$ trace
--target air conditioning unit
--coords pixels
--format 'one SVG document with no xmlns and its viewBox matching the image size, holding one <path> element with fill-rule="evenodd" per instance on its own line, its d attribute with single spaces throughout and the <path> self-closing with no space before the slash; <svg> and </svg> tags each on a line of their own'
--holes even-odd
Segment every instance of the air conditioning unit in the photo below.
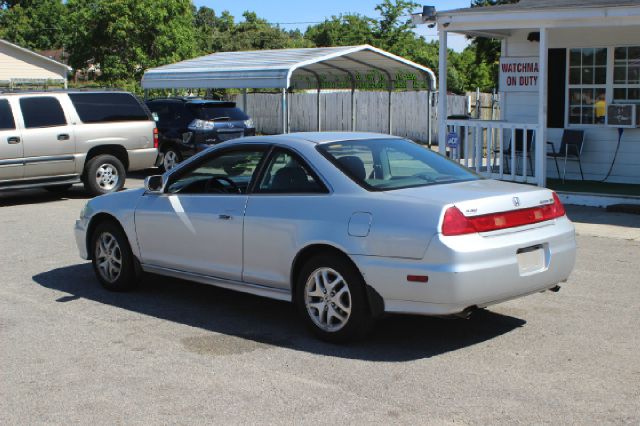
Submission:
<svg viewBox="0 0 640 426">
<path fill-rule="evenodd" d="M 607 124 L 612 127 L 623 128 L 634 128 L 640 126 L 640 108 L 635 104 L 610 104 L 607 109 Z"/>
</svg>

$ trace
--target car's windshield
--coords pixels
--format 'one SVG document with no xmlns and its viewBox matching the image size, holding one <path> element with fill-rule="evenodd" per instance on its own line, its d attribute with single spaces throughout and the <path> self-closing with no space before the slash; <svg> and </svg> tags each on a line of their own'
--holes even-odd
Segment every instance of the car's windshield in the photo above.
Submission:
<svg viewBox="0 0 640 426">
<path fill-rule="evenodd" d="M 188 107 L 191 111 L 198 119 L 205 120 L 236 121 L 242 121 L 250 119 L 241 109 L 231 106 L 228 104 L 204 103 L 195 103 L 193 104 L 188 104 Z"/>
<path fill-rule="evenodd" d="M 369 190 L 380 191 L 447 183 L 476 180 L 481 178 L 469 170 L 433 152 L 425 147 L 404 139 L 377 139 L 334 142 L 319 145 L 318 149 L 333 162 L 336 166 L 360 185 Z"/>
</svg>

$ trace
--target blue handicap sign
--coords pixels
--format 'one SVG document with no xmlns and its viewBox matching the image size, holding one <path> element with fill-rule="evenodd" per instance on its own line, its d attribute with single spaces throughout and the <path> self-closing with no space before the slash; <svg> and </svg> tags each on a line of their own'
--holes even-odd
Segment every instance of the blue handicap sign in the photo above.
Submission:
<svg viewBox="0 0 640 426">
<path fill-rule="evenodd" d="M 459 137 L 457 133 L 455 132 L 451 132 L 447 135 L 446 146 L 450 148 L 457 148 L 459 143 Z"/>
</svg>

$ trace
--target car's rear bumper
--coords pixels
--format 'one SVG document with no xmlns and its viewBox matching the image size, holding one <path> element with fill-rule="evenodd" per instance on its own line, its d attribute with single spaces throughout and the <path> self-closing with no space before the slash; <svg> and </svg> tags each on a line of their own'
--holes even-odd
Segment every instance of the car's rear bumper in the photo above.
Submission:
<svg viewBox="0 0 640 426">
<path fill-rule="evenodd" d="M 482 236 L 478 234 L 453 237 L 445 237 L 439 234 L 433 237 L 423 260 L 396 259 L 366 256 L 351 256 L 363 274 L 367 283 L 381 295 L 385 303 L 385 311 L 392 312 L 431 315 L 445 315 L 459 313 L 472 306 L 482 307 L 549 289 L 568 278 L 574 266 L 576 248 L 574 227 L 566 217 L 557 220 L 550 224 L 541 224 L 525 231 L 502 233 L 498 235 Z M 518 250 L 540 245 L 544 253 L 544 265 L 533 272 L 522 272 L 517 255 Z M 408 282 L 407 275 L 428 276 L 428 283 Z"/>
<path fill-rule="evenodd" d="M 158 150 L 155 148 L 148 148 L 144 149 L 128 150 L 129 166 L 128 171 L 133 171 L 142 170 L 156 166 L 156 161 L 158 158 Z"/>
</svg>

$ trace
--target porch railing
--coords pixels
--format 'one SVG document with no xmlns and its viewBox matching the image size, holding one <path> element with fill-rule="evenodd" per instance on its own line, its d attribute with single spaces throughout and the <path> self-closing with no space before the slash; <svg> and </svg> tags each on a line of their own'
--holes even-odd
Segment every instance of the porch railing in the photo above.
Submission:
<svg viewBox="0 0 640 426">
<path fill-rule="evenodd" d="M 525 183 L 538 184 L 541 180 L 539 175 L 540 171 L 536 169 L 536 145 L 541 142 L 537 140 L 540 133 L 538 124 L 500 121 L 476 120 L 446 120 L 448 132 L 445 139 L 447 156 L 489 178 Z M 443 153 L 442 144 L 439 152 Z"/>
</svg>

